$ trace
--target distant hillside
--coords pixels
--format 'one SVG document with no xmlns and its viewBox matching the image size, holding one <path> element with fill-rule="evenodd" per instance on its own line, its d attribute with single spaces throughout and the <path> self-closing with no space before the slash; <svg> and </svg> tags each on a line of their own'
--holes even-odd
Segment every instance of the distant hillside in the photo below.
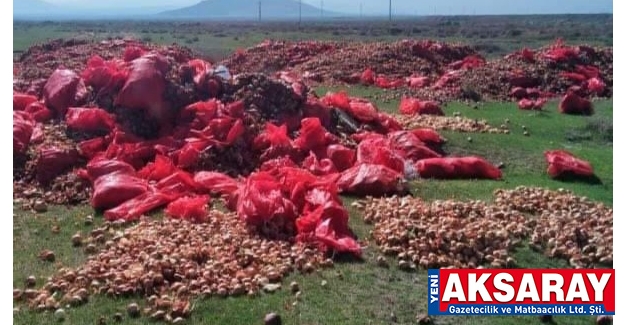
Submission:
<svg viewBox="0 0 625 325">
<path fill-rule="evenodd" d="M 38 16 L 56 14 L 60 12 L 60 8 L 52 4 L 39 0 L 13 0 L 13 13 L 14 17 L 23 17 Z"/>
<path fill-rule="evenodd" d="M 248 0 L 249 1 L 231 0 L 205 0 L 195 5 L 175 10 L 166 11 L 159 14 L 160 17 L 177 18 L 254 18 L 258 17 L 258 1 Z M 293 0 L 261 0 L 261 14 L 262 18 L 280 19 L 294 19 L 299 17 L 299 11 L 300 5 L 299 1 Z M 322 13 L 320 8 L 302 3 L 301 8 L 302 17 L 309 18 L 319 18 Z M 339 13 L 323 11 L 323 16 L 335 16 Z"/>
</svg>

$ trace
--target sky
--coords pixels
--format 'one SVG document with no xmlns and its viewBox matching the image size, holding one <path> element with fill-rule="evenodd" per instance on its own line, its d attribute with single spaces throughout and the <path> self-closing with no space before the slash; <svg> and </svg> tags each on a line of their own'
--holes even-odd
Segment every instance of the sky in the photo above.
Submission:
<svg viewBox="0 0 625 325">
<path fill-rule="evenodd" d="M 612 12 L 612 0 L 473 0 L 469 1 L 461 0 L 391 0 L 394 14 L 428 15 L 435 14 L 443 15 L 470 14 L 520 14 L 583 13 L 599 13 Z M 109 0 L 105 1 L 99 0 L 43 0 L 55 4 L 71 4 L 76 7 L 89 8 L 115 7 L 119 8 L 140 7 L 144 6 L 177 8 L 195 4 L 200 0 Z M 384 0 L 302 0 L 302 1 L 318 7 L 323 3 L 324 9 L 353 14 L 359 14 L 361 5 L 363 15 L 388 14 L 388 1 Z M 233 1 L 258 1 L 256 0 L 229 0 Z"/>
</svg>

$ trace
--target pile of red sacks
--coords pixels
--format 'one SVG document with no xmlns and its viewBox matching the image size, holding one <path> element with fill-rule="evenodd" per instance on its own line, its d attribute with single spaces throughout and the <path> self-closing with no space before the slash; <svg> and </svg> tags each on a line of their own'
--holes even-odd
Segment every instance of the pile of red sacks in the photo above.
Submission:
<svg viewBox="0 0 625 325">
<path fill-rule="evenodd" d="M 594 169 L 590 163 L 575 156 L 570 152 L 563 150 L 549 150 L 544 153 L 548 166 L 547 172 L 551 178 L 558 179 L 576 178 L 587 179 L 595 178 Z"/>
<path fill-rule="evenodd" d="M 404 97 L 400 100 L 399 109 L 399 113 L 406 115 L 432 115 L 443 116 L 444 114 L 439 104 L 433 101 L 422 101 L 416 98 Z"/>
<path fill-rule="evenodd" d="M 605 63 L 597 58 L 601 56 L 592 48 L 585 46 L 566 46 L 562 40 L 557 40 L 555 43 L 545 48 L 537 54 L 527 48 L 508 56 L 507 58 L 519 58 L 530 64 L 536 64 L 537 60 L 542 64 L 559 71 L 556 77 L 559 84 L 566 86 L 565 90 L 557 93 L 565 93 L 560 106 L 560 112 L 570 114 L 582 114 L 589 115 L 593 113 L 590 103 L 585 97 L 593 96 L 605 96 L 608 88 L 604 79 L 608 75 L 599 66 L 591 64 L 593 59 L 599 63 Z M 509 81 L 512 87 L 510 97 L 520 100 L 518 104 L 520 109 L 529 110 L 540 110 L 548 97 L 553 97 L 557 94 L 546 92 L 541 92 L 538 88 L 541 84 L 540 78 L 530 77 L 525 71 L 519 70 L 511 71 Z"/>
<path fill-rule="evenodd" d="M 217 91 L 232 81 L 210 77 L 211 63 L 198 60 L 182 63 L 184 73 L 191 73 L 197 91 L 205 95 L 202 100 L 183 107 L 177 107 L 166 99 L 165 84 L 173 59 L 131 47 L 121 59 L 104 60 L 96 56 L 90 59 L 85 70 L 77 72 L 59 68 L 48 79 L 41 94 L 14 93 L 14 154 L 26 154 L 37 123 L 62 120 L 70 130 L 88 136 L 75 147 L 38 152 L 42 184 L 70 169 L 93 185 L 93 192 L 90 203 L 96 209 L 103 211 L 107 220 L 133 220 L 155 209 L 164 208 L 167 215 L 201 222 L 207 218 L 206 207 L 212 197 L 224 197 L 229 208 L 236 211 L 242 220 L 269 236 L 295 238 L 316 243 L 323 249 L 360 254 L 360 248 L 348 229 L 348 214 L 338 194 L 369 195 L 386 195 L 406 191 L 405 178 L 412 178 L 415 170 L 423 177 L 446 178 L 501 178 L 501 172 L 480 157 L 444 158 L 436 151 L 442 140 L 435 131 L 426 129 L 405 130 L 390 115 L 380 112 L 372 102 L 342 93 L 329 93 L 322 98 L 300 93 L 301 81 L 293 80 L 291 92 L 306 97 L 300 111 L 285 113 L 272 120 L 260 120 L 255 110 L 238 101 L 216 98 Z M 255 170 L 250 175 L 232 177 L 219 170 L 204 170 L 197 164 L 209 150 L 235 147 L 249 148 L 259 157 Z M 126 111 L 133 111 L 158 125 L 158 137 L 142 138 L 126 127 L 120 114 Z M 333 133 L 333 110 L 341 111 L 369 130 L 352 133 L 348 139 Z M 88 106 L 85 99 L 93 97 L 108 95 L 114 99 L 113 110 Z M 262 122 L 264 127 L 254 125 Z"/>
<path fill-rule="evenodd" d="M 524 98 L 519 101 L 518 104 L 519 109 L 524 110 L 534 110 L 538 111 L 542 110 L 544 104 L 548 101 L 544 98 L 534 99 L 530 99 Z"/>
<path fill-rule="evenodd" d="M 594 112 L 592 102 L 588 100 L 581 97 L 573 92 L 569 92 L 562 98 L 560 102 L 558 107 L 560 112 L 564 114 L 579 115 L 592 115 Z"/>
<path fill-rule="evenodd" d="M 392 89 L 402 87 L 406 85 L 406 80 L 400 78 L 394 79 L 389 79 L 386 75 L 382 74 L 377 74 L 370 68 L 366 68 L 359 77 L 362 84 L 367 85 L 374 85 L 377 87 L 384 89 Z"/>
<path fill-rule="evenodd" d="M 547 46 L 533 50 L 525 48 L 499 59 L 483 59 L 475 48 L 456 44 L 405 40 L 391 43 L 380 42 L 366 43 L 342 42 L 282 42 L 266 41 L 254 47 L 238 51 L 223 62 L 245 72 L 260 72 L 284 70 L 298 74 L 308 80 L 316 82 L 335 82 L 368 85 L 396 91 L 387 92 L 395 99 L 409 91 L 411 96 L 438 101 L 466 99 L 466 90 L 473 90 L 480 98 L 501 100 L 508 99 L 509 91 L 513 90 L 513 99 L 526 101 L 518 104 L 521 109 L 540 110 L 543 103 L 537 98 L 550 98 L 562 95 L 569 91 L 575 91 L 582 97 L 610 97 L 612 92 L 612 49 L 586 46 L 568 46 L 560 39 Z M 513 88 L 521 88 L 528 95 L 523 95 Z"/>
</svg>

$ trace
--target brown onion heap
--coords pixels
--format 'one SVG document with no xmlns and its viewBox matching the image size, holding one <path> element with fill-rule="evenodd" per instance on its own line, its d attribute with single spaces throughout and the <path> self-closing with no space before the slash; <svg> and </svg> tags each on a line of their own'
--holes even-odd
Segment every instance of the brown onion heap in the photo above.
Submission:
<svg viewBox="0 0 625 325">
<path fill-rule="evenodd" d="M 600 203 L 591 201 L 584 197 L 575 196 L 569 191 L 561 189 L 554 191 L 538 188 L 519 187 L 513 190 L 495 190 L 494 206 L 480 201 L 457 202 L 451 201 L 437 201 L 430 203 L 411 197 L 371 198 L 353 204 L 363 210 L 365 222 L 374 224 L 373 237 L 384 255 L 397 255 L 401 269 L 448 267 L 514 267 L 516 263 L 509 253 L 525 239 L 530 239 L 530 248 L 544 253 L 550 257 L 567 259 L 570 265 L 577 268 L 603 267 L 613 265 L 613 210 Z M 386 260 L 382 257 L 377 258 L 378 265 L 386 267 Z"/>
<path fill-rule="evenodd" d="M 101 250 L 90 257 L 85 264 L 75 269 L 64 268 L 48 280 L 41 290 L 14 291 L 14 299 L 26 299 L 32 307 L 41 310 L 54 310 L 66 304 L 75 306 L 85 303 L 90 295 L 97 294 L 129 297 L 137 295 L 148 298 L 149 310 L 143 310 L 144 315 L 157 319 L 175 319 L 179 317 L 187 317 L 190 311 L 189 299 L 198 296 L 255 296 L 268 285 L 280 283 L 284 276 L 296 270 L 306 274 L 320 267 L 332 267 L 332 260 L 326 259 L 315 249 L 298 244 L 264 239 L 250 232 L 235 214 L 213 210 L 207 223 L 197 224 L 175 219 L 152 220 L 144 219 L 134 226 L 123 230 L 116 228 L 119 224 L 110 224 L 94 229 L 84 242 L 87 247 L 95 245 Z"/>
<path fill-rule="evenodd" d="M 569 191 L 562 189 L 552 191 L 539 188 L 530 188 L 522 187 L 512 191 L 497 191 L 496 196 L 497 205 L 504 205 L 517 210 L 534 215 L 535 219 L 530 220 L 533 231 L 530 244 L 532 249 L 544 252 L 550 257 L 566 258 L 572 267 L 583 268 L 613 265 L 613 209 L 607 208 L 604 204 L 591 201 L 584 197 L 575 196 Z"/>
<path fill-rule="evenodd" d="M 437 130 L 445 130 L 469 133 L 480 133 L 503 134 L 508 134 L 509 130 L 506 128 L 497 128 L 490 125 L 484 120 L 477 120 L 471 119 L 457 115 L 452 117 L 448 116 L 420 115 L 410 116 L 397 115 L 393 117 L 404 126 L 405 129 L 421 128 L 431 128 Z"/>
<path fill-rule="evenodd" d="M 521 239 L 527 236 L 530 230 L 525 226 L 525 218 L 518 212 L 486 205 L 486 203 L 479 201 L 461 202 L 445 201 L 425 202 L 419 199 L 407 197 L 402 198 L 396 197 L 381 199 L 368 199 L 364 209 L 365 222 L 374 222 L 373 237 L 385 255 L 396 255 L 399 260 L 399 267 L 403 269 L 422 268 L 441 268 L 445 267 L 466 268 L 482 267 L 489 263 L 492 267 L 513 267 L 517 264 L 510 255 L 510 250 L 521 243 Z"/>
</svg>

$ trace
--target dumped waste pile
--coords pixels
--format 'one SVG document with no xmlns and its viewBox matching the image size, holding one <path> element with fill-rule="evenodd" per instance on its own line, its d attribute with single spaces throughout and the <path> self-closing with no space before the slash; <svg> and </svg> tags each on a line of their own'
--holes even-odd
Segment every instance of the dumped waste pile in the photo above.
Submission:
<svg viewBox="0 0 625 325">
<path fill-rule="evenodd" d="M 422 99 L 447 101 L 454 100 L 535 100 L 539 98 L 549 98 L 573 92 L 583 97 L 610 97 L 612 93 L 613 73 L 613 48 L 585 46 L 568 46 L 561 40 L 556 40 L 553 44 L 537 49 L 526 48 L 501 58 L 486 61 L 475 49 L 465 45 L 441 43 L 427 40 L 423 41 L 410 40 L 368 43 L 354 42 L 327 42 L 319 41 L 291 42 L 267 40 L 256 46 L 238 51 L 222 62 L 229 66 L 237 66 L 244 71 L 251 71 L 271 73 L 282 71 L 292 72 L 311 82 L 360 84 L 395 90 L 391 92 L 396 99 L 407 93 Z"/>
<path fill-rule="evenodd" d="M 95 229 L 84 238 L 78 233 L 73 238 L 74 246 L 81 246 L 91 254 L 85 264 L 77 268 L 62 268 L 53 276 L 46 281 L 42 289 L 14 289 L 14 299 L 27 301 L 32 308 L 39 310 L 54 310 L 64 305 L 79 306 L 89 301 L 90 296 L 98 294 L 113 297 L 133 297 L 137 295 L 145 296 L 147 301 L 143 310 L 134 312 L 156 320 L 160 318 L 173 320 L 179 317 L 187 318 L 192 310 L 191 302 L 194 297 L 258 296 L 263 292 L 271 292 L 279 289 L 282 278 L 293 271 L 308 273 L 320 268 L 332 267 L 333 261 L 322 256 L 318 251 L 302 245 L 293 245 L 286 241 L 277 241 L 263 238 L 247 229 L 235 214 L 212 210 L 205 223 L 191 224 L 187 221 L 174 219 L 154 220 L 144 219 L 132 226 L 123 228 L 118 224 L 111 223 Z M 128 313 L 133 317 L 133 310 Z"/>
<path fill-rule="evenodd" d="M 129 39 L 117 39 L 95 43 L 87 40 L 64 39 L 59 39 L 32 46 L 20 56 L 19 60 L 14 63 L 14 89 L 21 92 L 33 91 L 38 93 L 49 77 L 59 66 L 79 73 L 87 67 L 88 61 L 95 52 L 100 57 L 106 60 L 117 59 L 132 60 L 145 50 L 155 50 L 162 54 L 168 54 L 183 60 L 201 57 L 187 48 L 176 46 L 158 46 Z"/>
<path fill-rule="evenodd" d="M 561 189 L 555 191 L 538 188 L 518 187 L 512 190 L 497 190 L 494 194 L 494 204 L 477 201 L 458 202 L 449 200 L 429 202 L 409 197 L 369 198 L 354 204 L 362 210 L 365 222 L 374 224 L 373 236 L 383 255 L 397 257 L 399 268 L 406 270 L 446 267 L 463 268 L 490 267 L 495 268 L 518 268 L 517 262 L 512 256 L 512 252 L 522 246 L 522 242 L 529 239 L 531 249 L 552 258 L 566 259 L 572 268 L 589 268 L 610 266 L 613 262 L 613 210 L 598 202 L 574 195 L 569 191 Z M 381 255 L 377 262 L 386 260 Z"/>
<path fill-rule="evenodd" d="M 467 45 L 448 45 L 432 41 L 421 41 L 407 40 L 399 42 L 350 42 L 316 41 L 292 42 L 267 40 L 246 50 L 239 50 L 222 62 L 228 66 L 238 66 L 233 70 L 239 72 L 246 71 L 273 72 L 287 70 L 292 70 L 296 72 L 306 74 L 306 78 L 319 81 L 333 81 L 356 82 L 360 81 L 362 72 L 371 67 L 376 67 L 385 76 L 379 75 L 379 82 L 386 78 L 393 80 L 405 77 L 414 73 L 431 74 L 438 74 L 444 70 L 445 66 L 468 56 L 477 55 L 476 51 Z M 371 78 L 372 84 L 376 78 Z"/>
<path fill-rule="evenodd" d="M 487 98 L 504 99 L 521 99 L 525 98 L 534 99 L 543 97 L 547 98 L 572 92 L 584 97 L 594 96 L 601 97 L 611 97 L 612 93 L 613 73 L 613 53 L 611 48 L 601 48 L 586 46 L 568 46 L 562 40 L 558 40 L 553 44 L 536 50 L 526 49 L 513 53 L 501 59 L 495 60 L 481 67 L 477 67 L 463 78 L 461 82 L 466 85 L 474 85 L 474 90 Z M 496 88 L 497 83 L 502 86 Z"/>
<path fill-rule="evenodd" d="M 440 149 L 441 137 L 432 129 L 406 129 L 390 115 L 379 111 L 372 102 L 340 92 L 319 97 L 309 90 L 304 81 L 289 73 L 281 73 L 274 77 L 256 73 L 232 73 L 226 68 L 192 56 L 190 51 L 173 47 L 154 47 L 131 41 L 116 40 L 92 44 L 94 51 L 88 51 L 88 44 L 58 41 L 38 46 L 26 53 L 17 67 L 14 85 L 14 180 L 15 195 L 27 206 L 39 202 L 74 203 L 87 201 L 108 220 L 135 220 L 152 211 L 164 208 L 167 215 L 202 222 L 209 216 L 204 206 L 214 198 L 224 198 L 227 207 L 249 226 L 267 237 L 311 243 L 321 250 L 360 254 L 360 248 L 347 226 L 348 214 L 339 197 L 340 193 L 375 196 L 407 192 L 406 180 L 419 176 L 441 178 L 502 178 L 499 170 L 480 157 L 445 158 Z M 57 66 L 41 59 L 46 57 L 74 58 Z"/>
<path fill-rule="evenodd" d="M 261 291 L 275 291 L 284 276 L 297 270 L 304 273 L 331 266 L 334 254 L 362 255 L 361 244 L 348 227 L 349 215 L 340 194 L 367 197 L 371 204 L 375 197 L 409 194 L 408 181 L 417 178 L 454 179 L 503 179 L 501 170 L 479 156 L 448 157 L 441 148 L 445 141 L 433 128 L 475 132 L 507 133 L 484 122 L 445 116 L 438 103 L 426 98 L 404 97 L 399 110 L 412 116 L 395 117 L 379 110 L 373 102 L 336 91 L 319 96 L 307 86 L 313 79 L 297 67 L 318 67 L 315 73 L 348 82 L 355 81 L 392 89 L 393 80 L 410 72 L 446 74 L 445 69 L 477 69 L 489 64 L 467 47 L 453 47 L 433 42 L 373 43 L 366 48 L 376 53 L 365 65 L 385 64 L 389 72 L 383 76 L 364 66 L 353 65 L 339 74 L 326 64 L 314 61 L 317 53 L 339 53 L 344 45 L 313 42 L 290 46 L 286 56 L 263 55 L 268 61 L 250 60 L 246 55 L 267 50 L 281 52 L 286 45 L 265 41 L 258 50 L 240 51 L 225 65 L 210 62 L 183 48 L 153 46 L 128 39 L 102 42 L 55 41 L 33 47 L 14 64 L 13 109 L 14 200 L 36 211 L 43 203 L 64 204 L 88 203 L 107 220 L 83 241 L 81 233 L 72 236 L 72 243 L 91 255 L 82 267 L 60 270 L 40 289 L 14 290 L 14 298 L 27 300 L 34 309 L 53 310 L 64 304 L 80 305 L 93 293 L 115 296 L 143 295 L 148 299 L 149 312 L 142 312 L 156 319 L 188 317 L 191 300 L 197 295 L 218 296 L 256 295 Z M 427 207 L 423 202 L 411 200 L 406 222 L 384 222 L 390 216 L 368 211 L 366 218 L 377 223 L 373 236 L 387 254 L 402 254 L 403 267 L 467 266 L 498 262 L 509 267 L 508 253 L 518 240 L 532 236 L 532 243 L 541 249 L 561 248 L 532 226 L 519 214 L 500 216 L 500 211 L 476 202 L 464 212 L 478 216 L 455 221 L 456 203 L 443 203 Z M 566 152 L 546 152 L 551 178 L 568 174 L 592 174 L 592 166 Z M 490 253 L 452 260 L 475 240 L 484 242 L 478 226 L 491 227 L 507 223 L 514 238 L 488 233 Z M 611 261 L 611 247 L 591 256 L 586 254 L 595 248 L 584 247 L 553 252 L 585 266 Z M 478 233 L 458 239 L 459 247 L 441 247 L 440 229 L 472 227 Z M 406 227 L 424 231 L 422 216 L 441 227 L 420 240 L 405 239 Z M 406 46 L 422 60 L 412 65 L 401 63 L 402 57 L 390 61 L 386 50 L 401 52 Z M 413 89 L 429 83 L 419 75 L 403 81 Z M 587 93 L 571 92 L 568 102 L 583 103 Z M 484 224 L 474 225 L 485 209 L 495 218 Z M 144 216 L 162 210 L 167 218 L 161 221 Z M 214 206 L 218 198 L 229 212 L 218 211 Z M 611 217 L 611 211 L 598 206 L 595 210 Z M 435 80 L 434 88 L 453 89 Z M 115 226 L 136 221 L 135 225 L 122 229 Z M 604 230 L 612 227 L 605 219 L 601 224 Z M 276 70 L 270 75 L 257 70 Z M 570 214 L 561 212 L 563 223 Z M 604 92 L 612 86 L 607 78 Z M 431 215 L 446 214 L 434 221 Z M 42 260 L 51 252 L 42 252 Z"/>
</svg>

